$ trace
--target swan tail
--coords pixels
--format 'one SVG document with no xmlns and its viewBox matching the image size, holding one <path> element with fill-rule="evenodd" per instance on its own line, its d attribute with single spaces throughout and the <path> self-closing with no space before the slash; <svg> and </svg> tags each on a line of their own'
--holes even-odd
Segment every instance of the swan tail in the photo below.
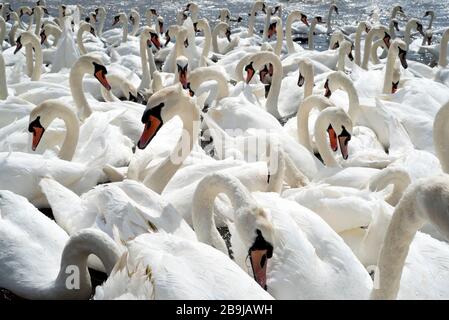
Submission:
<svg viewBox="0 0 449 320">
<path fill-rule="evenodd" d="M 78 223 L 83 221 L 84 209 L 82 201 L 80 197 L 69 189 L 65 187 L 58 182 L 50 178 L 42 178 L 39 184 L 42 192 L 46 197 L 51 208 L 56 221 L 67 233 L 71 234 L 79 230 Z"/>
</svg>

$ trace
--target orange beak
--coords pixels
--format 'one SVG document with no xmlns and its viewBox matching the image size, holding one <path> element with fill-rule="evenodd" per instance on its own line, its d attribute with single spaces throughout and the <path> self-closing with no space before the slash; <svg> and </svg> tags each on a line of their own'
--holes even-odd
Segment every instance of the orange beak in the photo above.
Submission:
<svg viewBox="0 0 449 320">
<path fill-rule="evenodd" d="M 105 74 L 100 70 L 95 73 L 95 76 L 100 83 L 108 90 L 111 90 L 112 88 L 107 79 L 106 78 Z"/>
<path fill-rule="evenodd" d="M 331 149 L 335 152 L 338 150 L 338 146 L 337 137 L 335 130 L 331 127 L 331 124 L 327 130 L 329 136 Z"/>
<path fill-rule="evenodd" d="M 250 259 L 253 272 L 255 281 L 265 290 L 267 290 L 267 260 L 268 262 L 267 250 L 251 250 L 250 255 Z"/>
<path fill-rule="evenodd" d="M 158 131 L 162 125 L 162 121 L 156 117 L 152 115 L 150 115 L 148 120 L 145 125 L 145 127 L 137 146 L 138 146 L 139 149 L 145 149 L 146 147 L 151 141 Z"/>
</svg>

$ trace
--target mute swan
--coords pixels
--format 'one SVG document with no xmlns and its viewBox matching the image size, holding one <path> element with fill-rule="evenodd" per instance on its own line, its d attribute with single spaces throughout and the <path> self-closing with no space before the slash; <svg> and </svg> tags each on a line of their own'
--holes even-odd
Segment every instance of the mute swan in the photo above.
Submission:
<svg viewBox="0 0 449 320">
<path fill-rule="evenodd" d="M 396 207 L 393 216 L 386 232 L 383 245 L 379 255 L 378 266 L 378 271 L 375 275 L 375 284 L 378 285 L 372 290 L 371 299 L 395 299 L 400 292 L 401 278 L 408 253 L 413 240 L 417 232 L 425 223 L 430 222 L 447 238 L 449 231 L 449 227 L 447 223 L 447 216 L 448 190 L 449 182 L 447 174 L 427 179 L 418 180 L 408 188 L 401 200 Z M 426 287 L 426 294 L 440 298 L 447 297 L 447 287 L 433 277 L 425 283 L 431 288 Z M 442 262 L 435 272 L 440 276 L 442 271 L 447 269 Z"/>
<path fill-rule="evenodd" d="M 199 240 L 209 244 L 225 253 L 228 252 L 223 240 L 216 230 L 212 214 L 213 203 L 218 193 L 225 193 L 231 200 L 235 217 L 235 224 L 229 228 L 233 231 L 232 248 L 236 261 L 243 269 L 254 275 L 257 282 L 277 299 L 331 299 L 332 297 L 360 299 L 364 297 L 371 283 L 368 274 L 349 249 L 327 224 L 309 210 L 293 202 L 281 198 L 273 194 L 257 193 L 250 194 L 240 182 L 230 176 L 222 174 L 211 174 L 204 178 L 200 183 L 195 194 L 195 205 L 193 210 L 194 224 Z M 253 267 L 247 266 L 245 262 L 247 258 Z M 348 286 L 348 276 L 354 285 Z M 321 239 L 328 239 L 325 245 Z M 316 267 L 310 269 L 310 262 Z M 320 277 L 316 277 L 318 271 Z M 326 290 L 322 289 L 325 284 Z"/>
<path fill-rule="evenodd" d="M 137 145 L 139 149 L 145 149 L 162 126 L 172 118 L 177 115 L 181 118 L 184 128 L 189 134 L 187 138 L 191 142 L 187 143 L 191 151 L 194 146 L 195 140 L 198 136 L 199 128 L 199 111 L 193 101 L 183 92 L 180 83 L 172 86 L 164 88 L 153 95 L 148 101 L 147 107 L 142 116 L 142 122 L 145 126 Z M 146 186 L 158 193 L 162 192 L 168 182 L 173 176 L 189 154 L 185 149 L 179 154 L 183 147 L 185 138 L 183 134 L 173 152 L 157 166 L 152 173 L 147 176 L 144 182 Z"/>
<path fill-rule="evenodd" d="M 91 283 L 87 266 L 88 255 L 93 254 L 100 258 L 109 275 L 120 256 L 120 248 L 105 234 L 97 230 L 86 229 L 74 234 L 69 238 L 65 232 L 55 223 L 41 213 L 24 198 L 8 191 L 2 190 L 0 194 L 0 242 L 4 248 L 10 248 L 0 253 L 0 287 L 8 289 L 20 297 L 30 299 L 88 299 L 91 295 Z M 79 287 L 74 291 L 68 284 Z M 76 280 L 73 276 L 77 276 Z"/>
<path fill-rule="evenodd" d="M 119 128 L 110 125 L 109 122 L 116 116 L 111 112 L 99 115 L 95 114 L 80 127 L 75 114 L 68 106 L 55 100 L 48 100 L 32 110 L 29 117 L 29 123 L 28 130 L 33 134 L 32 143 L 32 150 L 35 151 L 38 147 L 43 137 L 45 138 L 45 132 L 56 118 L 62 119 L 66 127 L 66 131 L 64 140 L 59 151 L 58 157 L 65 161 L 86 162 L 95 157 L 100 157 L 104 159 L 104 164 L 119 166 L 127 165 L 131 159 L 133 143 L 128 138 L 123 136 Z M 101 136 L 102 134 L 108 136 L 113 143 L 105 142 Z M 98 150 L 107 149 L 100 154 L 98 154 Z M 99 130 L 93 128 L 95 122 Z"/>
<path fill-rule="evenodd" d="M 301 50 L 303 48 L 298 45 L 295 46 L 295 45 L 292 38 L 292 24 L 297 20 L 301 21 L 303 23 L 307 26 L 309 25 L 307 18 L 307 16 L 300 11 L 296 10 L 290 13 L 287 18 L 285 30 L 286 40 L 288 51 L 289 55 L 290 54 L 294 53 Z"/>
<path fill-rule="evenodd" d="M 243 300 L 247 299 L 268 300 L 274 299 L 224 254 L 202 243 L 187 240 L 168 234 L 157 233 L 141 235 L 126 244 L 127 253 L 119 262 L 109 278 L 101 287 L 97 287 L 94 299 L 111 299 L 136 295 L 136 291 L 143 293 L 145 299 L 168 299 L 172 300 L 187 299 L 200 299 L 217 300 L 236 299 Z"/>
</svg>

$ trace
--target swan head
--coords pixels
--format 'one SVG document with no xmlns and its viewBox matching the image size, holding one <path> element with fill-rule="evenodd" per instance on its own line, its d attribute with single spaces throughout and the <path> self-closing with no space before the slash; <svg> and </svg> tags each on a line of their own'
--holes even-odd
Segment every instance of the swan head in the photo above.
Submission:
<svg viewBox="0 0 449 320">
<path fill-rule="evenodd" d="M 29 117 L 29 121 L 28 130 L 32 135 L 32 150 L 35 151 L 40 143 L 41 139 L 45 132 L 46 128 L 48 128 L 53 120 L 58 117 L 58 114 L 64 113 L 70 113 L 71 111 L 69 107 L 59 101 L 55 100 L 47 100 L 36 107 L 32 110 Z M 72 111 L 72 118 L 76 119 L 75 115 Z"/>
<path fill-rule="evenodd" d="M 271 19 L 275 21 L 273 22 L 269 25 L 268 32 L 268 39 L 271 39 L 274 35 L 275 33 L 276 35 L 278 21 L 277 21 L 280 18 L 275 19 Z"/>
<path fill-rule="evenodd" d="M 72 72 L 76 71 L 82 74 L 89 74 L 95 77 L 107 90 L 111 90 L 111 86 L 108 81 L 106 76 L 108 72 L 102 61 L 100 57 L 93 53 L 89 53 L 80 57 L 72 68 Z"/>
<path fill-rule="evenodd" d="M 96 11 L 94 11 L 97 16 L 104 16 L 106 13 L 106 9 L 103 7 L 99 7 L 94 10 Z"/>
<path fill-rule="evenodd" d="M 163 31 L 164 29 L 164 18 L 162 16 L 158 16 L 157 20 L 159 28 L 159 32 L 161 33 L 165 32 Z"/>
<path fill-rule="evenodd" d="M 150 48 L 154 45 L 158 51 L 161 47 L 159 36 L 155 30 L 149 27 L 144 27 L 141 32 L 140 37 L 142 39 L 147 41 L 147 46 Z"/>
<path fill-rule="evenodd" d="M 34 33 L 27 31 L 25 32 L 24 32 L 17 38 L 16 43 L 16 48 L 14 52 L 15 55 L 16 53 L 20 51 L 23 46 L 30 44 L 34 46 L 35 47 L 39 46 L 40 48 L 40 40 Z"/>
<path fill-rule="evenodd" d="M 433 17 L 435 16 L 435 12 L 433 10 L 430 10 L 426 11 L 423 17 L 423 18 L 428 17 L 428 16 Z"/>
<path fill-rule="evenodd" d="M 339 10 L 336 4 L 332 3 L 334 4 L 331 4 L 330 8 L 331 12 L 333 10 L 337 13 L 335 14 L 339 14 Z"/>
<path fill-rule="evenodd" d="M 93 26 L 89 23 L 82 21 L 79 26 L 79 31 L 77 32 L 81 32 L 81 34 L 85 32 L 89 32 L 90 33 L 94 36 L 96 36 L 95 30 L 94 30 Z"/>
<path fill-rule="evenodd" d="M 351 139 L 353 126 L 352 121 L 346 112 L 342 108 L 336 107 L 328 107 L 320 113 L 320 120 L 319 122 L 323 121 L 327 128 L 327 132 L 329 137 L 331 149 L 335 152 L 340 148 L 341 154 L 344 160 L 347 160 L 349 156 L 349 151 L 348 144 Z"/>
<path fill-rule="evenodd" d="M 340 47 L 340 43 L 344 40 L 344 36 L 342 32 L 339 30 L 336 31 L 331 34 L 330 44 L 329 48 L 332 50 L 335 50 L 339 48 Z"/>
<path fill-rule="evenodd" d="M 354 58 L 352 54 L 353 44 L 350 42 L 346 40 L 343 40 L 340 46 L 340 49 L 338 50 L 342 50 L 344 54 L 348 56 L 349 60 L 352 61 L 354 60 Z"/>
<path fill-rule="evenodd" d="M 407 58 L 406 60 L 407 50 L 407 46 L 405 42 L 399 39 L 395 39 L 393 42 L 392 46 L 394 46 L 398 51 L 398 56 L 402 66 L 403 66 L 404 70 L 408 68 Z"/>
<path fill-rule="evenodd" d="M 113 21 L 112 27 L 119 23 L 126 24 L 127 24 L 128 20 L 127 15 L 123 12 L 118 15 L 114 16 Z"/>
<path fill-rule="evenodd" d="M 297 84 L 300 88 L 301 87 L 305 84 L 306 78 L 306 77 L 309 79 L 313 77 L 313 65 L 312 61 L 308 58 L 300 58 L 298 62 L 299 68 L 298 67 L 299 73 L 299 75 Z"/>
<path fill-rule="evenodd" d="M 272 258 L 273 254 L 274 236 L 274 230 L 272 225 L 269 221 L 266 213 L 264 209 L 255 204 L 242 207 L 237 209 L 235 213 L 236 220 L 235 223 L 237 230 L 245 246 L 248 250 L 248 257 L 250 261 L 253 274 L 255 280 L 262 288 L 267 289 L 266 278 L 268 259 Z"/>
<path fill-rule="evenodd" d="M 187 89 L 188 81 L 188 68 L 189 64 L 187 63 L 189 62 L 187 58 L 184 56 L 179 56 L 176 60 L 177 69 L 179 80 L 182 85 L 183 89 Z"/>
<path fill-rule="evenodd" d="M 153 16 L 158 16 L 158 14 L 156 10 L 157 9 L 151 8 L 147 10 L 145 15 L 146 15 L 147 18 L 151 18 Z"/>
<path fill-rule="evenodd" d="M 144 130 L 136 146 L 140 149 L 145 149 L 157 133 L 164 123 L 168 121 L 179 113 L 179 108 L 177 108 L 183 97 L 187 97 L 182 88 L 181 84 L 177 84 L 161 89 L 150 97 L 147 103 L 147 106 L 144 112 L 141 120 L 144 125 Z"/>
<path fill-rule="evenodd" d="M 132 9 L 130 13 L 129 19 L 133 25 L 134 24 L 136 23 L 140 20 L 140 16 L 139 12 L 134 9 Z"/>
<path fill-rule="evenodd" d="M 187 4 L 184 10 L 184 12 L 189 11 L 192 13 L 197 13 L 199 10 L 199 8 L 197 4 L 193 2 Z"/>
<path fill-rule="evenodd" d="M 344 89 L 348 82 L 352 83 L 351 82 L 350 78 L 343 72 L 341 71 L 337 71 L 332 73 L 328 76 L 324 85 L 325 92 L 324 94 L 326 98 L 330 98 L 333 92 L 334 92 L 340 89 Z"/>
<path fill-rule="evenodd" d="M 19 11 L 19 17 L 22 18 L 25 14 L 29 16 L 33 15 L 32 14 L 32 11 L 30 7 L 28 6 L 22 6 L 21 8 L 20 6 L 18 13 Z"/>
</svg>

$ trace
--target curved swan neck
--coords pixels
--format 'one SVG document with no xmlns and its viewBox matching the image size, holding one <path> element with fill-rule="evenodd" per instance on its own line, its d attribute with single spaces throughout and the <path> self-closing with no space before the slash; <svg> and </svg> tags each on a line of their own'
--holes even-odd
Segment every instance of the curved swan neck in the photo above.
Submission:
<svg viewBox="0 0 449 320">
<path fill-rule="evenodd" d="M 202 19 L 198 21 L 198 23 L 197 28 L 203 31 L 204 35 L 204 44 L 202 53 L 202 57 L 207 58 L 209 54 L 212 43 L 212 38 L 211 29 L 209 24 L 206 19 Z"/>
<path fill-rule="evenodd" d="M 87 54 L 87 51 L 84 45 L 83 40 L 83 34 L 87 31 L 87 27 L 89 27 L 90 30 L 90 25 L 84 24 L 82 24 L 78 30 L 77 35 L 77 42 L 81 55 L 83 55 Z"/>
<path fill-rule="evenodd" d="M 61 261 L 61 268 L 53 287 L 52 290 L 63 292 L 63 297 L 82 298 L 89 298 L 91 291 L 91 285 L 90 276 L 87 267 L 87 259 L 90 254 L 96 255 L 102 262 L 108 275 L 110 274 L 114 266 L 120 257 L 120 251 L 117 245 L 106 234 L 101 231 L 90 229 L 85 229 L 71 236 L 66 245 L 63 251 Z M 68 290 L 66 282 L 69 275 L 73 274 L 74 266 L 79 272 L 80 290 Z"/>
<path fill-rule="evenodd" d="M 267 111 L 277 119 L 279 119 L 280 115 L 278 111 L 278 102 L 281 86 L 283 71 L 282 63 L 277 55 L 271 52 L 264 52 L 259 55 L 264 61 L 264 65 L 271 63 L 273 67 L 273 75 L 271 87 L 269 93 L 267 97 L 265 106 Z"/>
<path fill-rule="evenodd" d="M 292 24 L 296 21 L 300 20 L 302 15 L 302 13 L 301 12 L 296 10 L 296 11 L 291 12 L 287 18 L 285 30 L 286 41 L 288 50 L 288 53 L 291 54 L 296 52 L 293 41 L 292 36 Z"/>
<path fill-rule="evenodd" d="M 92 110 L 88 102 L 84 93 L 83 84 L 83 79 L 85 72 L 82 71 L 82 67 L 83 63 L 79 59 L 72 68 L 70 72 L 69 81 L 70 86 L 72 94 L 75 104 L 78 109 L 80 119 L 83 120 L 87 118 L 92 114 Z"/>
<path fill-rule="evenodd" d="M 4 58 L 2 53 L 0 53 L 0 100 L 6 100 L 8 97 L 8 91 L 6 79 L 6 74 L 5 63 Z"/>
<path fill-rule="evenodd" d="M 449 118 L 449 102 L 440 108 L 435 117 L 433 127 L 433 138 L 435 149 L 436 154 L 440 162 L 442 168 L 444 172 L 449 174 L 449 147 L 447 143 L 447 139 L 449 136 L 449 127 L 447 126 L 447 122 Z"/>
<path fill-rule="evenodd" d="M 210 245 L 228 255 L 226 244 L 217 230 L 214 219 L 214 202 L 217 196 L 221 193 L 225 194 L 231 202 L 234 212 L 238 209 L 254 206 L 255 204 L 249 191 L 235 178 L 222 174 L 212 174 L 207 176 L 200 181 L 194 194 L 192 213 L 193 226 L 199 241 L 203 242 Z"/>
<path fill-rule="evenodd" d="M 228 28 L 228 24 L 223 22 L 219 22 L 221 23 L 218 23 L 212 32 L 212 47 L 214 52 L 217 53 L 221 53 L 218 46 L 218 35 L 224 32 Z"/>
<path fill-rule="evenodd" d="M 64 105 L 56 103 L 54 104 L 49 104 L 50 110 L 46 111 L 51 113 L 50 122 L 57 118 L 61 118 L 64 122 L 66 127 L 66 132 L 64 140 L 59 153 L 59 158 L 63 160 L 70 161 L 72 160 L 78 143 L 79 135 L 79 124 L 76 115 L 68 108 Z"/>
<path fill-rule="evenodd" d="M 407 192 L 396 207 L 389 226 L 386 233 L 379 257 L 378 264 L 378 273 L 377 271 L 375 285 L 371 294 L 371 299 L 396 299 L 399 290 L 401 277 L 404 264 L 407 257 L 410 245 L 418 229 L 424 225 L 425 220 L 421 218 L 416 214 L 414 204 L 415 192 Z"/>
<path fill-rule="evenodd" d="M 177 105 L 178 115 L 181 119 L 183 123 L 183 129 L 181 137 L 176 146 L 168 157 L 159 165 L 154 174 L 148 177 L 143 183 L 157 193 L 162 193 L 162 192 L 170 180 L 181 166 L 190 153 L 197 142 L 200 128 L 200 113 L 192 99 L 182 96 Z"/>
<path fill-rule="evenodd" d="M 440 50 L 439 61 L 438 63 L 440 67 L 447 67 L 448 63 L 447 58 L 448 47 L 449 39 L 449 29 L 447 29 L 443 34 L 440 45 Z"/>
<path fill-rule="evenodd" d="M 358 116 L 359 116 L 360 106 L 358 94 L 353 83 L 344 73 L 340 72 L 339 71 L 339 75 L 337 79 L 340 90 L 341 89 L 347 92 L 349 101 L 349 106 L 348 113 L 350 117 L 354 122 L 356 121 Z"/>
<path fill-rule="evenodd" d="M 411 41 L 411 31 L 416 25 L 416 19 L 410 19 L 406 25 L 406 27 L 404 33 L 404 41 L 406 45 L 406 49 L 407 51 Z"/>
<path fill-rule="evenodd" d="M 386 202 L 395 207 L 399 202 L 408 186 L 410 185 L 411 181 L 410 177 L 407 171 L 399 167 L 396 168 L 392 167 L 388 167 L 383 170 L 370 181 L 369 187 L 371 191 L 381 190 L 385 189 L 388 185 L 393 184 L 393 191 L 385 199 Z"/>
<path fill-rule="evenodd" d="M 297 116 L 297 121 L 298 139 L 301 144 L 305 147 L 313 154 L 313 149 L 311 143 L 310 135 L 309 130 L 309 119 L 310 111 L 316 106 L 320 112 L 333 104 L 327 99 L 323 97 L 317 96 L 310 96 L 304 100 L 298 109 Z"/>
<path fill-rule="evenodd" d="M 229 96 L 229 89 L 227 85 L 227 81 L 226 78 L 220 70 L 217 70 L 210 67 L 201 67 L 196 69 L 189 74 L 190 83 L 191 85 L 191 89 L 194 91 L 198 89 L 202 83 L 212 80 L 217 82 L 217 86 L 218 90 L 216 98 L 217 102 L 226 97 Z"/>
<path fill-rule="evenodd" d="M 43 57 L 39 39 L 32 33 L 28 33 L 26 36 L 26 40 L 22 39 L 26 48 L 26 52 L 27 64 L 31 65 L 32 69 L 31 80 L 34 81 L 38 81 L 41 76 L 41 70 L 43 63 Z M 34 53 L 35 59 L 33 66 L 33 48 L 34 49 Z"/>
<path fill-rule="evenodd" d="M 380 27 L 375 27 L 370 30 L 367 35 L 365 40 L 364 55 L 362 66 L 363 69 L 368 70 L 368 65 L 371 53 L 371 49 L 374 37 L 376 36 L 380 36 L 381 32 L 385 32 L 388 30 L 383 26 L 378 26 Z"/>
<path fill-rule="evenodd" d="M 324 163 L 328 167 L 340 167 L 340 166 L 334 157 L 332 153 L 329 145 L 327 142 L 327 131 L 330 122 L 328 116 L 327 112 L 321 112 L 316 121 L 314 129 L 314 134 L 317 148 L 320 155 Z"/>
</svg>

